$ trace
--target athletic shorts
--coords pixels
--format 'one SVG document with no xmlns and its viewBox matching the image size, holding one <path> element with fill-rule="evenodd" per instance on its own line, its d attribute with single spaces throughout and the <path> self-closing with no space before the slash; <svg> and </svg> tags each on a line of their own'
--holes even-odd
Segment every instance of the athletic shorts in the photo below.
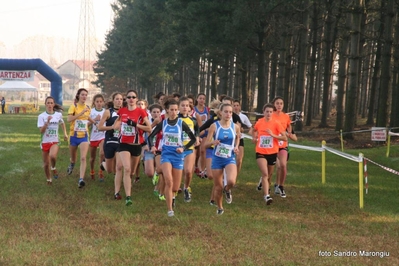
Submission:
<svg viewBox="0 0 399 266">
<path fill-rule="evenodd" d="M 99 147 L 101 142 L 105 139 L 101 139 L 103 140 L 90 141 L 90 147 Z"/>
<path fill-rule="evenodd" d="M 242 137 L 239 142 L 239 146 L 240 146 L 244 147 L 244 140 Z"/>
<path fill-rule="evenodd" d="M 267 160 L 269 166 L 270 165 L 275 165 L 276 163 L 277 157 L 277 153 L 275 154 L 264 154 L 256 153 L 256 159 L 263 159 Z"/>
<path fill-rule="evenodd" d="M 78 138 L 74 136 L 70 136 L 70 146 L 79 146 L 81 143 L 88 142 L 88 139 L 87 134 L 86 136 L 82 138 Z"/>
<path fill-rule="evenodd" d="M 232 164 L 236 165 L 235 153 L 232 157 L 228 158 L 222 158 L 214 155 L 212 158 L 211 170 L 212 169 L 224 169 L 228 164 Z"/>
<path fill-rule="evenodd" d="M 161 157 L 161 164 L 165 163 L 169 163 L 171 164 L 173 168 L 177 169 L 182 170 L 184 165 L 184 154 L 173 153 L 169 152 L 162 152 Z"/>
<path fill-rule="evenodd" d="M 140 145 L 132 145 L 124 143 L 120 143 L 117 152 L 120 152 L 127 151 L 133 156 L 137 157 L 141 155 L 142 146 Z"/>
<path fill-rule="evenodd" d="M 184 155 L 184 159 L 185 158 L 189 155 L 193 153 L 193 151 L 194 150 L 190 149 L 183 152 Z"/>
<path fill-rule="evenodd" d="M 103 151 L 104 149 L 104 155 L 106 159 L 110 159 L 114 158 L 115 154 L 117 151 L 119 147 L 119 143 L 112 142 L 110 143 L 104 142 L 104 146 Z"/>
<path fill-rule="evenodd" d="M 148 150 L 144 151 L 144 155 L 143 158 L 144 156 L 144 161 L 150 160 L 154 160 L 155 156 L 151 151 L 146 151 Z"/>
<path fill-rule="evenodd" d="M 47 143 L 41 143 L 41 148 L 43 152 L 49 152 L 52 146 L 55 145 L 59 145 L 59 143 L 57 142 L 51 142 Z"/>
<path fill-rule="evenodd" d="M 206 159 L 208 159 L 212 158 L 213 154 L 213 148 L 207 148 L 206 151 Z"/>
</svg>

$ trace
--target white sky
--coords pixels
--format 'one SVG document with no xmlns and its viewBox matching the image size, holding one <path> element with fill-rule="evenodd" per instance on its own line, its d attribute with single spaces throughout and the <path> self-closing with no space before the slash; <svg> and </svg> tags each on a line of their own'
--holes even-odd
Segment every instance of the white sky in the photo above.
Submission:
<svg viewBox="0 0 399 266">
<path fill-rule="evenodd" d="M 0 0 L 0 43 L 4 43 L 7 48 L 11 48 L 30 36 L 43 35 L 50 37 L 58 37 L 69 38 L 73 40 L 77 40 L 79 32 L 79 21 L 81 0 Z M 93 6 L 94 28 L 98 39 L 102 44 L 106 33 L 111 27 L 112 11 L 110 5 L 114 0 L 92 0 Z"/>
</svg>

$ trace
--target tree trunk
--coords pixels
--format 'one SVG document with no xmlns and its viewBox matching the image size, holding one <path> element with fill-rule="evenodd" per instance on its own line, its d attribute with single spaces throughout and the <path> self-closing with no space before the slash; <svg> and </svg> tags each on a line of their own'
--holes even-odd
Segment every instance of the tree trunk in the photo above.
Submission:
<svg viewBox="0 0 399 266">
<path fill-rule="evenodd" d="M 278 53 L 275 51 L 273 51 L 271 57 L 270 75 L 270 79 L 269 92 L 270 92 L 269 97 L 269 101 L 267 102 L 272 102 L 276 95 L 277 74 L 278 62 Z"/>
<path fill-rule="evenodd" d="M 349 43 L 348 36 L 343 36 L 340 42 L 339 53 L 339 60 L 338 79 L 337 94 L 336 103 L 337 101 L 336 110 L 336 123 L 335 130 L 338 131 L 343 128 L 344 116 L 344 105 L 345 97 L 347 82 L 348 58 L 349 48 Z"/>
<path fill-rule="evenodd" d="M 374 119 L 376 98 L 375 96 L 377 92 L 377 88 L 379 83 L 380 75 L 381 53 L 382 45 L 381 40 L 383 36 L 384 28 L 384 24 L 382 23 L 381 22 L 379 31 L 379 35 L 377 38 L 377 46 L 376 50 L 374 67 L 369 99 L 370 99 L 368 110 L 368 116 L 366 124 L 369 125 L 374 125 Z M 381 11 L 383 7 L 383 1 L 381 4 Z M 381 15 L 381 21 L 383 18 L 381 13 Z"/>
<path fill-rule="evenodd" d="M 276 95 L 281 96 L 283 96 L 284 90 L 285 74 L 286 76 L 285 70 L 286 72 L 286 58 L 287 50 L 286 52 L 287 47 L 286 45 L 287 35 L 286 31 L 284 31 L 281 36 L 280 49 L 279 53 L 278 66 L 278 74 L 276 90 Z"/>
<path fill-rule="evenodd" d="M 263 105 L 265 99 L 264 98 L 266 94 L 265 73 L 265 58 L 264 41 L 265 35 L 264 31 L 264 27 L 261 27 L 262 30 L 258 32 L 258 87 L 257 108 L 257 112 L 262 112 L 262 103 Z"/>
<path fill-rule="evenodd" d="M 312 45 L 310 61 L 309 72 L 309 82 L 308 80 L 309 87 L 307 93 L 308 98 L 307 102 L 306 121 L 306 126 L 311 126 L 312 122 L 313 115 L 314 99 L 315 75 L 316 65 L 317 38 L 318 26 L 318 16 L 319 10 L 317 1 L 314 1 L 313 4 L 312 28 Z"/>
<path fill-rule="evenodd" d="M 359 63 L 360 59 L 359 54 L 359 50 L 361 19 L 363 11 L 364 5 L 363 0 L 354 0 L 353 3 L 354 3 L 351 14 L 351 23 L 348 25 L 351 25 L 350 38 L 350 46 L 349 69 L 349 84 L 346 104 L 345 113 L 344 131 L 349 133 L 343 136 L 347 139 L 353 139 L 353 134 L 349 132 L 352 132 L 354 128 L 356 119 L 355 120 L 356 113 L 356 104 L 358 88 L 359 74 Z"/>
<path fill-rule="evenodd" d="M 391 108 L 390 123 L 390 127 L 398 127 L 399 125 L 399 115 L 398 117 L 399 111 L 399 84 L 398 80 L 399 76 L 399 25 L 398 10 L 399 6 L 397 6 L 396 23 L 395 22 L 394 49 L 393 59 L 394 65 L 393 64 L 392 93 L 392 101 Z"/>
<path fill-rule="evenodd" d="M 300 30 L 300 34 L 298 64 L 298 70 L 295 95 L 295 100 L 294 109 L 297 111 L 303 112 L 304 108 L 304 100 L 306 85 L 306 75 L 308 52 L 308 37 L 309 15 L 308 8 L 309 4 L 309 0 L 304 0 L 302 8 L 304 8 L 302 24 Z M 296 131 L 302 131 L 303 127 L 302 121 L 298 121 L 295 125 Z"/>
<path fill-rule="evenodd" d="M 384 32 L 384 44 L 382 54 L 381 80 L 378 102 L 376 126 L 381 127 L 387 127 L 388 123 L 389 100 L 388 98 L 390 89 L 391 75 L 391 68 L 392 46 L 392 32 L 393 28 L 392 23 L 394 15 L 394 0 L 388 0 L 386 6 L 384 14 L 385 31 Z"/>
</svg>

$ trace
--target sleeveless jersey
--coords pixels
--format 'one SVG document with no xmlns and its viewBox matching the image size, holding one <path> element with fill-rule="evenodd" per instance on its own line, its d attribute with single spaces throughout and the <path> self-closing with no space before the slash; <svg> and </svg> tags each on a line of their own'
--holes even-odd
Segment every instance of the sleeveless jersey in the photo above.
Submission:
<svg viewBox="0 0 399 266">
<path fill-rule="evenodd" d="M 105 137 L 105 132 L 103 131 L 99 131 L 97 125 L 93 124 L 92 123 L 92 127 L 90 137 L 90 141 L 96 141 L 103 140 Z M 90 116 L 94 121 L 99 114 L 100 118 L 103 116 L 105 110 L 104 108 L 101 110 L 97 110 L 94 108 L 92 108 Z"/>
<path fill-rule="evenodd" d="M 162 130 L 163 137 L 162 142 L 162 152 L 167 151 L 171 152 L 175 152 L 177 148 L 182 147 L 183 145 L 182 123 L 182 119 L 178 119 L 176 124 L 173 126 L 168 124 L 168 120 L 166 119 L 161 122 L 163 123 Z"/>
<path fill-rule="evenodd" d="M 231 122 L 230 120 L 230 126 L 226 128 L 222 127 L 219 120 L 215 122 L 216 128 L 216 130 L 214 134 L 214 139 L 220 141 L 220 143 L 214 147 L 213 154 L 218 157 L 225 158 L 229 158 L 233 156 L 234 154 L 234 147 L 236 135 L 235 129 L 235 125 L 232 120 Z"/>
<path fill-rule="evenodd" d="M 193 133 L 195 136 L 194 127 L 195 123 L 192 117 L 189 116 L 185 117 L 181 116 L 183 115 L 179 115 L 179 119 L 186 123 L 190 129 Z M 182 133 L 183 135 L 183 145 L 185 145 L 190 142 L 191 139 L 187 133 L 183 131 Z M 194 149 L 194 144 L 187 149 L 191 149 L 190 150 Z"/>
<path fill-rule="evenodd" d="M 120 131 L 111 129 L 112 130 L 107 130 L 105 133 L 105 142 L 108 143 L 119 143 Z M 113 108 L 109 108 L 110 116 L 106 121 L 105 126 L 112 126 L 115 122 L 119 116 L 118 117 L 117 111 Z"/>
<path fill-rule="evenodd" d="M 194 107 L 195 113 L 199 114 L 199 116 L 200 116 L 203 123 L 208 120 L 209 115 L 209 111 L 208 107 L 205 106 L 203 111 L 201 113 L 199 110 L 197 107 L 197 106 Z"/>
</svg>

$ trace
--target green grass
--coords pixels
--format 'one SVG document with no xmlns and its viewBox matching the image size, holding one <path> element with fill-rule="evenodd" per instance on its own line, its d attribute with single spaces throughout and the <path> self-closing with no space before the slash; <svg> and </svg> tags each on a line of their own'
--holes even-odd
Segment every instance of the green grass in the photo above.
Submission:
<svg viewBox="0 0 399 266">
<path fill-rule="evenodd" d="M 85 189 L 77 189 L 77 168 L 71 176 L 65 175 L 69 159 L 67 143 L 62 143 L 57 162 L 60 178 L 53 181 L 53 186 L 47 186 L 42 166 L 39 131 L 36 126 L 37 114 L 21 115 L 0 115 L 0 265 L 268 265 L 398 265 L 399 216 L 398 177 L 376 166 L 369 164 L 369 193 L 365 195 L 365 209 L 359 209 L 358 182 L 358 164 L 330 153 L 326 154 L 326 184 L 321 184 L 321 153 L 292 148 L 290 157 L 286 188 L 288 198 L 284 199 L 273 195 L 274 203 L 266 207 L 261 193 L 255 189 L 260 175 L 256 165 L 253 145 L 246 141 L 245 157 L 242 171 L 238 178 L 237 187 L 233 189 L 233 204 L 224 203 L 225 213 L 221 216 L 216 216 L 216 208 L 208 205 L 212 182 L 194 177 L 192 185 L 193 197 L 192 203 L 184 203 L 182 195 L 178 196 L 174 218 L 167 218 L 166 204 L 153 197 L 151 181 L 142 174 L 140 183 L 132 185 L 133 206 L 127 208 L 122 201 L 113 201 L 113 177 L 108 175 L 104 183 L 88 180 Z M 385 147 L 361 150 L 348 150 L 344 151 L 357 156 L 360 151 L 367 157 L 388 167 L 399 170 L 398 164 L 399 146 L 391 146 L 391 158 L 385 158 Z M 390 257 L 360 257 L 359 250 L 390 252 Z M 356 257 L 334 257 L 334 251 L 354 251 L 358 253 Z M 320 143 L 300 138 L 299 144 L 320 147 Z M 331 251 L 331 257 L 319 257 L 319 251 Z"/>
</svg>

